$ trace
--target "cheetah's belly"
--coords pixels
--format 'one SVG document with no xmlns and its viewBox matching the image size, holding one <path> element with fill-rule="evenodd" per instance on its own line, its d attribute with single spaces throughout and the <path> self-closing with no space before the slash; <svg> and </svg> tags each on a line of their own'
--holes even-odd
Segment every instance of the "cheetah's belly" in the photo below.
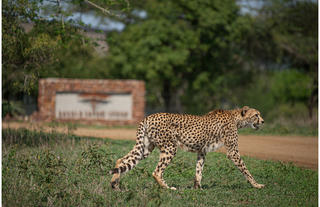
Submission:
<svg viewBox="0 0 320 207">
<path fill-rule="evenodd" d="M 212 152 L 217 150 L 223 146 L 224 144 L 223 142 L 219 141 L 220 142 L 210 143 L 210 144 L 205 146 L 203 149 L 203 151 L 207 153 L 208 152 Z"/>
<path fill-rule="evenodd" d="M 180 141 L 178 141 L 177 144 L 178 147 L 184 151 L 191 152 L 197 152 L 202 151 L 199 149 L 201 149 L 200 145 L 191 143 L 184 143 Z"/>
</svg>

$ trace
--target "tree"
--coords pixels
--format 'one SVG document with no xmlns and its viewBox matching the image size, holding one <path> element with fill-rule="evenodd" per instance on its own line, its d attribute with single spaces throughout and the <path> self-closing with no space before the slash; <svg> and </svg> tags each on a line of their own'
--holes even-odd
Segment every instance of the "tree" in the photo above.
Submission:
<svg viewBox="0 0 320 207">
<path fill-rule="evenodd" d="M 59 48 L 61 48 L 63 42 L 67 39 L 61 28 L 61 25 L 53 21 L 50 22 L 43 20 L 38 16 L 39 12 L 39 5 L 42 1 L 24 0 L 19 0 L 13 1 L 5 0 L 2 5 L 3 19 L 2 18 L 3 50 L 2 56 L 3 62 L 3 77 L 2 82 L 3 94 L 3 98 L 7 100 L 11 97 L 16 97 L 24 93 L 32 93 L 37 86 L 38 79 L 48 65 L 52 65 L 57 61 L 56 57 L 56 53 Z M 31 23 L 35 26 L 30 33 L 26 33 L 22 26 L 23 23 Z"/>
<path fill-rule="evenodd" d="M 3 16 L 2 21 L 2 33 L 3 51 L 2 55 L 3 65 L 2 63 L 3 71 L 3 77 L 2 81 L 3 95 L 5 97 L 9 97 L 9 93 L 13 93 L 24 90 L 27 90 L 29 84 L 33 84 L 33 77 L 32 72 L 28 71 L 30 70 L 29 65 L 35 63 L 32 59 L 26 62 L 27 56 L 34 57 L 36 47 L 30 44 L 29 38 L 23 30 L 21 26 L 21 23 L 23 20 L 28 21 L 35 19 L 38 8 L 35 2 L 24 0 L 18 1 L 14 1 L 4 0 L 2 3 L 2 12 Z M 43 36 L 42 39 L 46 39 Z M 41 51 L 38 52 L 41 54 Z"/>
<path fill-rule="evenodd" d="M 311 90 L 308 90 L 307 101 L 304 101 L 308 109 L 309 117 L 313 118 L 313 108 L 317 106 L 318 94 L 318 17 L 318 5 L 316 1 L 308 0 L 301 1 L 287 0 L 274 0 L 263 2 L 263 6 L 258 11 L 252 22 L 250 32 L 245 36 L 244 47 L 252 62 L 259 66 L 263 65 L 264 68 L 271 69 L 280 68 L 285 69 L 296 68 L 308 75 L 308 79 L 311 83 L 306 84 L 311 86 Z"/>
<path fill-rule="evenodd" d="M 79 29 L 68 22 L 60 21 L 54 19 L 49 21 L 41 18 L 38 14 L 43 1 L 25 0 L 5 0 L 2 5 L 3 19 L 2 18 L 3 50 L 2 56 L 3 62 L 3 77 L 2 81 L 3 95 L 3 99 L 9 100 L 11 97 L 16 99 L 21 95 L 27 93 L 36 96 L 36 90 L 39 77 L 47 77 L 47 75 L 59 75 L 63 69 L 61 62 L 67 58 L 71 58 L 65 56 L 67 51 L 73 51 L 74 54 L 80 54 L 90 56 L 92 52 L 92 44 L 88 41 L 79 33 Z M 28 23 L 33 25 L 32 29 L 28 34 L 22 27 L 22 23 Z M 57 17 L 62 17 L 58 15 Z"/>
<path fill-rule="evenodd" d="M 128 24 L 124 31 L 120 34 L 115 32 L 109 35 L 109 41 L 110 49 L 108 57 L 109 68 L 114 76 L 125 78 L 136 78 L 146 80 L 149 104 L 156 103 L 161 105 L 169 112 L 175 111 L 204 112 L 218 105 L 222 99 L 228 103 L 232 102 L 232 97 L 225 94 L 222 98 L 220 89 L 230 95 L 234 86 L 245 81 L 241 77 L 249 74 L 245 72 L 238 73 L 242 68 L 235 59 L 237 54 L 233 51 L 237 36 L 233 35 L 238 28 L 237 24 L 240 20 L 239 9 L 234 1 L 212 1 L 208 0 L 194 1 L 178 0 L 180 1 L 145 1 L 141 8 L 147 12 L 147 17 Z M 239 77 L 233 77 L 234 73 Z"/>
<path fill-rule="evenodd" d="M 316 2 L 312 1 L 287 1 L 283 2 L 279 1 L 283 4 L 278 5 L 277 2 L 270 6 L 270 10 L 273 10 L 273 17 L 277 22 L 273 22 L 273 31 L 272 29 L 273 38 L 280 51 L 282 56 L 290 58 L 292 66 L 304 69 L 308 74 L 312 81 L 312 85 L 311 89 L 308 93 L 308 101 L 305 102 L 309 111 L 309 117 L 313 118 L 313 107 L 316 105 L 318 97 L 318 49 L 318 6 Z"/>
</svg>

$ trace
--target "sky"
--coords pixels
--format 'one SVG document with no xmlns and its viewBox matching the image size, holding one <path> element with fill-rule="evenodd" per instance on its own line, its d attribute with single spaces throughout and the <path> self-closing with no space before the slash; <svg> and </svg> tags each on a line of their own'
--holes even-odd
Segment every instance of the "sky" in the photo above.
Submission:
<svg viewBox="0 0 320 207">
<path fill-rule="evenodd" d="M 74 20 L 77 22 L 81 22 L 86 25 L 95 30 L 110 31 L 112 30 L 121 31 L 124 29 L 125 25 L 122 23 L 117 21 L 111 20 L 107 17 L 105 17 L 98 15 L 94 7 L 91 11 L 84 13 L 77 12 L 73 12 L 72 15 L 68 16 L 65 20 Z M 237 3 L 240 7 L 240 11 L 244 14 L 254 12 L 248 8 L 260 8 L 262 5 L 262 1 L 258 2 L 259 1 L 247 0 L 238 0 Z M 41 10 L 40 13 L 41 16 L 49 20 L 54 18 L 50 12 L 54 9 L 55 3 L 49 0 L 46 0 L 42 3 L 48 8 L 45 10 Z M 63 0 L 61 4 L 65 11 L 68 8 L 72 7 L 71 3 Z M 147 13 L 143 11 L 133 11 L 136 15 L 145 18 L 147 15 Z"/>
<path fill-rule="evenodd" d="M 119 31 L 123 30 L 125 26 L 123 23 L 112 20 L 109 19 L 109 18 L 98 15 L 94 8 L 91 11 L 83 13 L 78 12 L 74 12 L 70 15 L 65 18 L 65 21 L 72 20 L 74 20 L 78 25 L 80 21 L 85 25 L 93 29 L 106 31 L 115 30 Z M 44 0 L 42 8 L 40 11 L 40 16 L 46 19 L 51 20 L 55 18 L 57 18 L 52 15 L 56 12 L 52 12 L 56 9 L 56 3 L 52 1 L 48 0 Z M 75 10 L 71 7 L 74 7 L 73 4 L 68 1 L 61 1 L 61 6 L 65 12 L 68 10 Z"/>
</svg>

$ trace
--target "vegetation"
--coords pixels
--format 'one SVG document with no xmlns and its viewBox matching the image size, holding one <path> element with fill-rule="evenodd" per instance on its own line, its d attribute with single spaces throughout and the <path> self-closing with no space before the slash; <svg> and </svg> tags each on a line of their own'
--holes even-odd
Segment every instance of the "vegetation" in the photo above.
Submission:
<svg viewBox="0 0 320 207">
<path fill-rule="evenodd" d="M 318 106 L 318 20 L 317 16 L 318 2 L 310 0 L 299 1 L 289 0 L 255 1 L 246 5 L 262 5 L 244 13 L 238 2 L 233 0 L 166 1 L 90 0 L 64 1 L 73 6 L 63 8 L 60 0 L 54 1 L 50 8 L 44 1 L 24 0 L 5 0 L 2 7 L 3 15 L 3 76 L 2 87 L 5 112 L 11 114 L 17 114 L 11 101 L 22 100 L 23 95 L 28 94 L 36 98 L 38 79 L 47 77 L 80 78 L 140 79 L 146 81 L 147 110 L 199 114 L 205 113 L 216 108 L 232 108 L 247 105 L 259 109 L 268 123 L 280 123 L 282 128 L 287 123 L 297 128 L 312 128 L 316 131 Z M 98 56 L 94 49 L 95 43 L 82 35 L 80 28 L 90 27 L 72 17 L 72 13 L 94 11 L 97 15 L 122 22 L 125 26 L 123 31 L 114 31 L 107 34 L 109 50 L 105 56 Z M 35 25 L 29 33 L 20 26 L 25 22 L 31 22 Z M 44 19 L 40 14 L 40 9 L 52 18 Z"/>
<path fill-rule="evenodd" d="M 244 157 L 247 166 L 258 181 L 267 185 L 264 189 L 253 189 L 223 153 L 210 153 L 206 160 L 203 177 L 203 190 L 196 190 L 192 189 L 195 168 L 196 154 L 179 151 L 176 157 L 166 170 L 165 177 L 168 183 L 177 187 L 177 192 L 160 188 L 153 179 L 151 175 L 158 160 L 159 151 L 155 150 L 147 159 L 140 162 L 138 166 L 125 175 L 121 182 L 122 192 L 112 192 L 109 182 L 112 176 L 107 173 L 113 166 L 116 160 L 130 150 L 134 143 L 130 141 L 120 141 L 96 139 L 53 133 L 34 132 L 23 129 L 17 130 L 2 130 L 2 205 L 9 206 L 182 206 L 240 206 L 244 205 L 257 206 L 318 206 L 318 171 L 298 168 L 291 164 L 277 162 L 256 160 L 248 157 Z"/>
<path fill-rule="evenodd" d="M 260 87 L 261 83 L 254 80 L 263 76 L 269 84 L 265 89 L 264 94 L 269 94 L 273 103 L 272 107 L 276 107 L 280 96 L 285 104 L 291 104 L 291 101 L 304 103 L 306 107 L 306 113 L 311 119 L 314 114 L 317 99 L 314 93 L 317 89 L 317 66 L 317 31 L 317 3 L 309 1 L 298 2 L 292 1 L 272 1 L 265 3 L 256 16 L 242 15 L 235 1 L 182 1 L 147 1 L 140 7 L 147 12 L 148 17 L 127 26 L 121 34 L 115 33 L 109 35 L 110 51 L 108 55 L 109 68 L 112 74 L 122 78 L 136 78 L 146 80 L 147 84 L 149 106 L 162 106 L 165 111 L 200 113 L 206 112 L 214 108 L 231 108 L 240 105 L 240 102 L 250 102 L 254 104 L 269 101 L 260 95 L 259 100 L 251 96 L 255 89 L 248 90 L 249 85 Z M 301 87 L 297 84 L 302 84 L 302 89 L 294 94 L 288 92 Z M 267 106 L 260 105 L 260 110 L 266 110 Z M 308 18 L 308 29 L 303 29 Z"/>
</svg>

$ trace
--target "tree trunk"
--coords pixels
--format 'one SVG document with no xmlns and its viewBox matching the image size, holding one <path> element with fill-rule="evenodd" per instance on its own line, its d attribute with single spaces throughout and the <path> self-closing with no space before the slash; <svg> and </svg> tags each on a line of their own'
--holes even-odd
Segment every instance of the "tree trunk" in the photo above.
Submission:
<svg viewBox="0 0 320 207">
<path fill-rule="evenodd" d="M 316 103 L 318 98 L 317 99 L 318 91 L 318 83 L 317 78 L 314 78 L 312 89 L 312 91 L 308 101 L 308 105 L 307 103 L 309 118 L 312 119 L 313 117 L 313 108 Z"/>
<path fill-rule="evenodd" d="M 171 94 L 173 94 L 173 98 L 172 98 L 174 102 L 174 112 L 179 113 L 183 113 L 184 111 L 183 104 L 182 106 L 181 98 L 185 93 L 185 91 L 187 87 L 187 82 L 183 82 L 177 89 L 176 88 L 174 93 Z"/>
<path fill-rule="evenodd" d="M 162 98 L 163 96 L 164 102 L 165 112 L 172 112 L 171 109 L 170 104 L 171 106 L 171 84 L 169 80 L 164 80 L 163 85 Z"/>
</svg>

